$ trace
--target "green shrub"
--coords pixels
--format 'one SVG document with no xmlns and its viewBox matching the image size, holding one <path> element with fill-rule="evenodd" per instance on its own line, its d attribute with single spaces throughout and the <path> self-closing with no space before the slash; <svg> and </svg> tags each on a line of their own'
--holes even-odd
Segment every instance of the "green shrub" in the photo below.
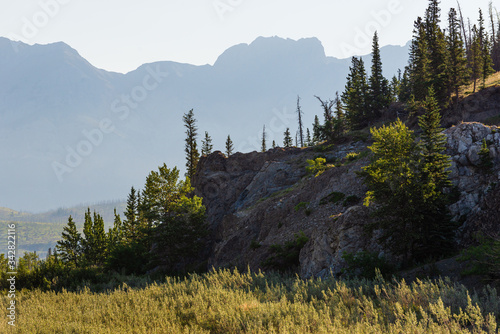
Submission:
<svg viewBox="0 0 500 334">
<path fill-rule="evenodd" d="M 301 202 L 295 206 L 294 209 L 297 212 L 303 209 L 307 208 L 307 206 L 311 203 L 307 202 Z"/>
<path fill-rule="evenodd" d="M 379 257 L 376 253 L 364 251 L 355 253 L 343 252 L 342 257 L 346 263 L 346 267 L 342 269 L 342 273 L 352 277 L 356 276 L 369 279 L 373 279 L 376 277 L 377 269 L 386 278 L 391 277 L 395 270 L 394 266 L 387 262 L 384 257 Z"/>
<path fill-rule="evenodd" d="M 345 159 L 348 161 L 353 161 L 357 159 L 359 157 L 360 153 L 353 152 L 349 152 L 346 156 Z"/>
<path fill-rule="evenodd" d="M 294 239 L 286 242 L 283 244 L 275 244 L 270 247 L 272 254 L 269 258 L 262 263 L 263 266 L 272 269 L 285 272 L 286 271 L 294 271 L 299 264 L 299 257 L 300 251 L 308 241 L 310 239 L 301 231 L 294 235 Z"/>
<path fill-rule="evenodd" d="M 477 237 L 479 245 L 471 247 L 462 252 L 462 254 L 459 260 L 468 262 L 467 269 L 461 274 L 468 275 L 487 275 L 495 279 L 500 279 L 500 240 L 485 237 L 480 234 Z"/>
<path fill-rule="evenodd" d="M 341 201 L 345 198 L 345 194 L 340 192 L 333 192 L 328 195 L 322 198 L 319 203 L 320 205 L 324 205 L 328 203 L 336 204 L 336 203 Z"/>
<path fill-rule="evenodd" d="M 307 160 L 308 166 L 306 167 L 306 171 L 310 174 L 315 174 L 315 178 L 316 177 L 320 175 L 329 168 L 326 164 L 326 159 L 321 157 L 313 160 Z"/>
<path fill-rule="evenodd" d="M 351 206 L 358 203 L 361 199 L 361 198 L 355 195 L 350 195 L 345 198 L 343 202 L 343 206 Z"/>
<path fill-rule="evenodd" d="M 14 328 L 9 329 L 7 316 L 0 317 L 1 333 L 173 333 L 305 333 L 339 333 L 497 333 L 497 320 L 500 314 L 500 300 L 495 289 L 487 288 L 482 292 L 470 292 L 463 286 L 448 279 L 431 281 L 426 279 L 409 284 L 403 281 L 388 281 L 377 275 L 376 280 L 342 279 L 331 275 L 321 278 L 304 280 L 294 275 L 280 275 L 276 273 L 250 272 L 226 269 L 215 269 L 209 273 L 195 274 L 180 278 L 168 277 L 164 283 L 153 283 L 137 278 L 103 293 L 95 293 L 88 289 L 83 289 L 77 293 L 33 290 L 18 291 L 16 298 L 16 310 L 19 315 Z M 0 307 L 4 310 L 9 307 L 10 299 L 5 295 L 0 300 Z"/>
<path fill-rule="evenodd" d="M 261 247 L 262 246 L 258 241 L 254 239 L 254 240 L 251 241 L 250 248 L 254 250 L 255 250 Z"/>
<path fill-rule="evenodd" d="M 315 152 L 319 152 L 321 153 L 330 151 L 334 148 L 334 144 L 322 144 L 314 147 L 313 149 Z"/>
<path fill-rule="evenodd" d="M 493 166 L 493 162 L 491 157 L 490 156 L 490 151 L 488 147 L 488 145 L 485 139 L 483 139 L 482 146 L 478 154 L 479 154 L 480 159 L 480 163 L 479 167 L 485 171 L 486 172 L 490 172 Z"/>
</svg>

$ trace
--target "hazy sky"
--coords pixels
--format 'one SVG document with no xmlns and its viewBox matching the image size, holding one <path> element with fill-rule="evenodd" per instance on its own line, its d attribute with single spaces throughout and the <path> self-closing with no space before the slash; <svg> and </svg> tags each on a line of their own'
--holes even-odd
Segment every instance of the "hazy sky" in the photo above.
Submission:
<svg viewBox="0 0 500 334">
<path fill-rule="evenodd" d="M 428 0 L 301 0 L 103 0 L 40 0 L 36 1 L 0 0 L 0 36 L 22 41 L 29 44 L 63 41 L 74 48 L 95 66 L 118 72 L 128 72 L 147 62 L 167 60 L 197 64 L 212 64 L 223 51 L 232 45 L 251 42 L 258 36 L 277 36 L 295 39 L 306 37 L 317 37 L 322 41 L 327 55 L 342 58 L 371 52 L 371 35 L 375 29 L 379 31 L 381 45 L 404 45 L 411 37 L 413 21 L 426 10 Z M 480 6 L 487 17 L 489 0 L 460 0 L 464 14 L 476 22 Z M 456 5 L 456 0 L 441 0 L 442 18 L 446 22 L 449 8 Z"/>
</svg>

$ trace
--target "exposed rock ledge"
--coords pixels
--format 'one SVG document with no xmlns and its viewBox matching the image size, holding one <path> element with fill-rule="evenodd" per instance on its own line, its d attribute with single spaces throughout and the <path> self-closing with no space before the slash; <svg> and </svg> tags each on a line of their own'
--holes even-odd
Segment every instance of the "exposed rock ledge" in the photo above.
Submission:
<svg viewBox="0 0 500 334">
<path fill-rule="evenodd" d="M 366 158 L 329 170 L 317 177 L 306 176 L 306 160 L 322 155 L 332 158 L 343 158 L 349 152 L 359 152 L 366 149 L 367 143 L 357 142 L 334 146 L 331 151 L 319 153 L 311 149 L 274 149 L 264 153 L 235 154 L 228 159 L 219 151 L 201 159 L 194 181 L 197 195 L 203 197 L 208 209 L 208 218 L 212 233 L 212 240 L 208 267 L 239 266 L 257 269 L 270 253 L 270 246 L 292 240 L 295 232 L 303 231 L 310 239 L 300 253 L 300 273 L 302 277 L 321 276 L 331 271 L 339 273 L 343 265 L 341 256 L 344 251 L 353 252 L 360 250 L 368 250 L 381 253 L 382 249 L 376 242 L 362 234 L 363 226 L 370 221 L 369 210 L 361 205 L 360 201 L 344 205 L 342 200 L 335 203 L 319 203 L 332 192 L 338 192 L 348 196 L 364 197 L 366 189 L 355 173 L 369 162 Z M 489 127 L 479 123 L 463 123 L 445 130 L 448 141 L 448 153 L 452 158 L 451 178 L 460 194 L 458 201 L 450 207 L 455 219 L 463 223 L 457 233 L 457 240 L 463 245 L 469 244 L 474 233 L 479 229 L 489 229 L 496 233 L 500 232 L 499 202 L 500 188 L 495 186 L 500 180 L 500 130 L 496 127 Z M 479 168 L 480 159 L 478 153 L 483 139 L 487 140 L 495 166 L 492 172 L 486 173 Z M 298 203 L 307 203 L 308 210 L 300 209 L 296 210 Z"/>
</svg>

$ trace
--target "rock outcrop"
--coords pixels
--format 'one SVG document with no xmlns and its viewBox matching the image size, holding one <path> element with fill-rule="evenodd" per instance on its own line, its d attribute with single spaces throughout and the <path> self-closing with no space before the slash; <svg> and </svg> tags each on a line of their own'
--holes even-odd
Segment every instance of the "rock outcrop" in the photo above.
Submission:
<svg viewBox="0 0 500 334">
<path fill-rule="evenodd" d="M 271 246 L 293 240 L 294 234 L 303 231 L 310 241 L 301 249 L 299 272 L 302 277 L 322 276 L 331 272 L 340 273 L 344 264 L 342 258 L 343 252 L 356 252 L 362 250 L 383 254 L 383 250 L 377 243 L 375 237 L 365 234 L 365 225 L 371 222 L 370 209 L 361 205 L 366 189 L 356 172 L 368 163 L 368 157 L 349 162 L 345 157 L 347 153 L 367 151 L 367 143 L 359 142 L 336 145 L 323 152 L 312 149 L 274 149 L 264 153 L 235 154 L 228 158 L 218 151 L 201 159 L 194 180 L 197 195 L 203 197 L 207 212 L 212 235 L 212 241 L 208 267 L 240 266 L 258 270 L 271 254 Z M 455 186 L 456 202 L 450 208 L 455 219 L 462 224 L 456 235 L 461 245 L 471 244 L 474 234 L 479 230 L 494 229 L 500 233 L 499 209 L 500 181 L 500 130 L 496 127 L 489 127 L 479 123 L 463 123 L 445 130 L 448 141 L 447 153 L 452 157 L 451 178 Z M 343 165 L 329 169 L 317 177 L 306 175 L 306 159 L 312 159 L 321 155 L 334 163 L 342 158 Z M 480 167 L 479 151 L 484 138 L 489 143 L 490 155 L 495 167 L 489 172 Z"/>
</svg>

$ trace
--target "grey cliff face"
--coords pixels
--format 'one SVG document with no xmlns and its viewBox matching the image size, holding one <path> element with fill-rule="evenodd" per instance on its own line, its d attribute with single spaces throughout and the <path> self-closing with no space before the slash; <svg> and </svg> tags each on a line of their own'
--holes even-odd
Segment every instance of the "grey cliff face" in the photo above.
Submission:
<svg viewBox="0 0 500 334">
<path fill-rule="evenodd" d="M 306 174 L 306 160 L 322 156 L 331 161 L 343 159 L 350 152 L 360 152 L 367 149 L 368 143 L 356 142 L 334 146 L 326 152 L 315 152 L 313 148 L 299 149 L 275 149 L 262 153 L 235 154 L 228 158 L 218 151 L 201 159 L 194 183 L 197 195 L 204 198 L 212 235 L 209 266 L 250 266 L 253 270 L 262 267 L 262 262 L 271 255 L 270 246 L 293 240 L 294 234 L 302 231 L 310 238 L 300 253 L 298 270 L 301 277 L 324 276 L 331 272 L 339 274 L 344 266 L 342 253 L 365 250 L 391 257 L 376 241 L 377 231 L 371 237 L 363 233 L 365 225 L 371 222 L 370 209 L 361 204 L 367 190 L 356 173 L 370 161 L 366 158 L 348 162 L 344 159 L 342 166 L 332 168 L 317 177 Z M 449 206 L 454 219 L 462 223 L 457 232 L 457 241 L 462 245 L 468 245 L 478 230 L 500 233 L 500 187 L 495 187 L 500 181 L 500 130 L 496 127 L 489 127 L 479 123 L 463 123 L 448 129 L 444 132 L 447 137 L 447 152 L 452 158 L 451 179 L 459 195 L 457 202 Z M 493 171 L 487 173 L 480 168 L 479 152 L 483 139 L 487 140 L 494 165 Z M 336 193 L 342 199 L 331 202 L 332 193 Z M 349 196 L 354 201 L 344 201 Z"/>
</svg>

